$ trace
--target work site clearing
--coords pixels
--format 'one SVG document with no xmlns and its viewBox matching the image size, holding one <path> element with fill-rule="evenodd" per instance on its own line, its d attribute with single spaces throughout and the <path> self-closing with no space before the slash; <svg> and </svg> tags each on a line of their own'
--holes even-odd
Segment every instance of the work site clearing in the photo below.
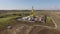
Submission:
<svg viewBox="0 0 60 34">
<path fill-rule="evenodd" d="M 60 30 L 58 29 L 58 25 L 55 23 L 55 20 L 54 20 L 53 15 L 55 16 L 55 14 L 52 14 L 56 12 L 52 12 L 52 13 L 49 11 L 49 12 L 48 11 L 42 10 L 39 11 L 39 10 L 33 10 L 33 8 L 32 8 L 32 11 L 31 10 L 27 10 L 27 12 L 25 12 L 25 10 L 24 10 L 21 12 L 21 11 L 18 11 L 18 12 L 16 11 L 16 12 L 14 12 L 15 10 L 13 12 L 6 12 L 6 13 L 3 13 L 1 12 L 1 14 L 0 14 L 0 34 L 60 34 Z M 30 11 L 28 12 L 28 11 Z M 51 14 L 51 15 L 50 14 Z M 52 17 L 51 16 L 52 16 Z"/>
</svg>

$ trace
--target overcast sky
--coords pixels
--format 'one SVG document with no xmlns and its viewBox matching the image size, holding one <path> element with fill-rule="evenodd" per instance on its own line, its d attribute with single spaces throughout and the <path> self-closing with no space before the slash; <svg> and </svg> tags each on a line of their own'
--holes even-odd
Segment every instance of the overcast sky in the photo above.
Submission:
<svg viewBox="0 0 60 34">
<path fill-rule="evenodd" d="M 34 9 L 45 10 L 60 10 L 60 0 L 0 0 L 0 10 L 11 10 L 15 9 L 20 10 L 25 9 L 23 10 L 27 9 L 31 9 L 32 6 L 34 6 Z"/>
</svg>

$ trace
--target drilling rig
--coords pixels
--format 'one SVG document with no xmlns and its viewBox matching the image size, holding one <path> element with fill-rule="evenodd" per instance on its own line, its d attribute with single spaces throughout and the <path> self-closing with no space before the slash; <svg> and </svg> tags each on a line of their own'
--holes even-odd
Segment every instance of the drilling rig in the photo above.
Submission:
<svg viewBox="0 0 60 34">
<path fill-rule="evenodd" d="M 30 16 L 34 16 L 35 15 L 34 8 L 32 5 L 32 9 L 30 13 Z"/>
</svg>

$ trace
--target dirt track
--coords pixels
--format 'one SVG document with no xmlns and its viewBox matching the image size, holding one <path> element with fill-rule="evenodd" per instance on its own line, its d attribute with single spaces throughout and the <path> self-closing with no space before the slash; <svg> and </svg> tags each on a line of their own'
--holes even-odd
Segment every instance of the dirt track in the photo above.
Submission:
<svg viewBox="0 0 60 34">
<path fill-rule="evenodd" d="M 57 25 L 57 29 L 60 30 L 60 15 L 59 17 L 60 12 L 51 12 L 50 16 L 51 16 Z"/>
<path fill-rule="evenodd" d="M 59 31 L 55 29 L 51 29 L 40 26 L 31 26 L 23 24 L 19 26 L 18 24 L 18 27 L 14 27 L 11 29 L 7 29 L 2 32 L 1 30 L 0 34 L 60 34 L 60 31 Z"/>
</svg>

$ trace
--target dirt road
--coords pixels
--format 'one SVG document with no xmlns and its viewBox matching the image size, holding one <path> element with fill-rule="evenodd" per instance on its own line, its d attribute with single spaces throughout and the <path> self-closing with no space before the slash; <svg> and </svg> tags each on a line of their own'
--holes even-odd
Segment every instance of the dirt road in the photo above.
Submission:
<svg viewBox="0 0 60 34">
<path fill-rule="evenodd" d="M 57 29 L 60 30 L 60 18 L 57 18 L 59 17 L 52 14 L 51 16 L 57 25 Z"/>
<path fill-rule="evenodd" d="M 15 27 L 14 27 L 11 29 L 7 29 L 0 32 L 0 34 L 60 34 L 60 31 L 54 29 L 50 29 L 46 27 L 38 26 L 30 26 L 23 24 L 21 25 L 19 27 L 19 25 Z"/>
</svg>

